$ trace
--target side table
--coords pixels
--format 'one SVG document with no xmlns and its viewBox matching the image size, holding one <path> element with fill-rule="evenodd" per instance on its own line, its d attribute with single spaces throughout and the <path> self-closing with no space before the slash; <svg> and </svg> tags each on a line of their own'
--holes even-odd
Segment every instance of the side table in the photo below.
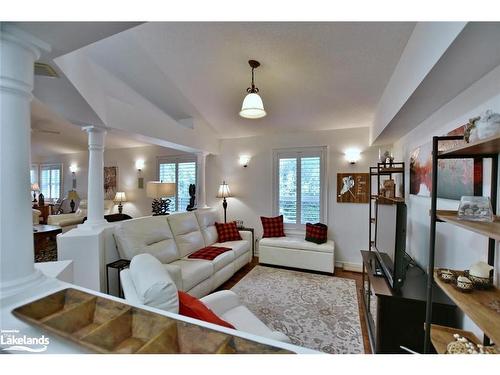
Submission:
<svg viewBox="0 0 500 375">
<path fill-rule="evenodd" d="M 255 239 L 254 228 L 244 227 L 239 227 L 241 228 L 236 228 L 240 231 L 247 231 L 252 233 L 252 260 L 254 257 L 255 243 Z"/>
<path fill-rule="evenodd" d="M 106 291 L 108 295 L 109 293 L 109 274 L 108 272 L 109 268 L 116 269 L 118 273 L 118 289 L 119 297 L 123 299 L 123 295 L 120 280 L 120 273 L 123 269 L 127 269 L 128 268 L 130 264 L 130 260 L 124 259 L 120 259 L 118 260 L 110 263 L 106 265 Z"/>
<path fill-rule="evenodd" d="M 59 234 L 63 232 L 61 226 L 51 225 L 37 224 L 39 225 L 33 225 L 34 247 L 35 255 L 44 249 L 47 244 L 47 240 L 55 238 Z"/>
</svg>

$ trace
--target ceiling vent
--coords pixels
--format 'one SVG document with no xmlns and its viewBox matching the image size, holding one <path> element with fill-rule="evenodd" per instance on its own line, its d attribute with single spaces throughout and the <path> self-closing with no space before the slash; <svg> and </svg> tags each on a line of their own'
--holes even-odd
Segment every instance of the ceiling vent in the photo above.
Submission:
<svg viewBox="0 0 500 375">
<path fill-rule="evenodd" d="M 48 64 L 47 63 L 35 62 L 34 65 L 34 71 L 35 75 L 40 76 L 55 77 L 59 77 L 59 76 L 54 68 Z"/>
</svg>

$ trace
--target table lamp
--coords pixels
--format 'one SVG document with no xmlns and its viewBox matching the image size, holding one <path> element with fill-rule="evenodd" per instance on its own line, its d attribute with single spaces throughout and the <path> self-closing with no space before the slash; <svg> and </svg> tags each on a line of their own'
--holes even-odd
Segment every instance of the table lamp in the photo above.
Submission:
<svg viewBox="0 0 500 375">
<path fill-rule="evenodd" d="M 37 192 L 41 190 L 40 189 L 38 183 L 34 183 L 31 185 L 31 189 L 33 192 L 33 201 L 31 202 L 35 203 L 37 202 L 36 195 Z"/>
<path fill-rule="evenodd" d="M 118 210 L 119 214 L 122 214 L 123 208 L 122 202 L 126 202 L 126 197 L 125 192 L 116 192 L 114 199 L 115 202 L 119 202 L 118 206 Z"/>
<path fill-rule="evenodd" d="M 227 203 L 226 198 L 232 196 L 229 187 L 225 181 L 223 181 L 223 182 L 220 186 L 216 197 L 219 198 L 223 198 L 224 219 L 225 224 L 226 222 L 226 217 Z"/>
<path fill-rule="evenodd" d="M 153 198 L 152 207 L 153 216 L 164 215 L 169 215 L 169 206 L 171 201 L 168 197 L 175 196 L 176 190 L 176 184 L 158 181 L 148 181 L 146 191 L 148 198 Z"/>
<path fill-rule="evenodd" d="M 75 211 L 75 204 L 74 200 L 80 199 L 79 195 L 78 194 L 75 190 L 70 190 L 68 193 L 68 194 L 67 198 L 71 200 L 70 202 L 71 212 L 72 213 L 76 212 Z"/>
</svg>

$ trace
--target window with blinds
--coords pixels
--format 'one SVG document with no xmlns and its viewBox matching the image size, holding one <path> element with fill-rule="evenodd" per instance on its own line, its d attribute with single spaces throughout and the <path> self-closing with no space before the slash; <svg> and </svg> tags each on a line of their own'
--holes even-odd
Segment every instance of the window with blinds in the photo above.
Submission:
<svg viewBox="0 0 500 375">
<path fill-rule="evenodd" d="M 190 184 L 196 184 L 196 160 L 193 158 L 179 158 L 174 157 L 170 158 L 160 158 L 158 164 L 158 171 L 159 181 L 176 183 L 176 195 L 171 200 L 170 211 L 185 211 L 190 202 L 189 187 Z"/>
<path fill-rule="evenodd" d="M 39 184 L 40 188 L 40 192 L 44 195 L 45 199 L 56 200 L 60 198 L 62 191 L 62 164 L 41 164 L 40 167 L 40 180 Z"/>
<path fill-rule="evenodd" d="M 323 187 L 325 180 L 324 165 L 325 153 L 325 148 L 322 147 L 318 148 L 299 149 L 289 150 L 278 150 L 274 152 L 275 166 L 274 190 L 275 194 L 275 214 L 284 216 L 284 222 L 289 224 L 302 225 L 308 223 L 324 222 L 324 198 L 325 192 Z"/>
</svg>

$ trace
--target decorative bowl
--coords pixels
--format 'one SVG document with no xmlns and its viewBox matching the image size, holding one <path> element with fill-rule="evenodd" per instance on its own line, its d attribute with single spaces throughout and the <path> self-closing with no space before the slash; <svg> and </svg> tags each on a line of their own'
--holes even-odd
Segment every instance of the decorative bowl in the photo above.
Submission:
<svg viewBox="0 0 500 375">
<path fill-rule="evenodd" d="M 492 273 L 488 278 L 476 276 L 470 274 L 469 270 L 465 270 L 464 272 L 464 276 L 466 276 L 472 283 L 474 288 L 479 289 L 488 289 L 492 287 L 493 285 L 493 280 Z"/>
<path fill-rule="evenodd" d="M 438 277 L 444 282 L 447 283 L 451 283 L 451 282 L 455 283 L 456 279 L 456 274 L 452 271 L 448 269 L 438 269 L 437 272 Z"/>
<path fill-rule="evenodd" d="M 464 276 L 458 276 L 456 283 L 456 287 L 459 288 L 457 289 L 463 292 L 468 292 L 472 291 L 473 287 L 473 283 L 472 282 L 468 277 Z"/>
</svg>

